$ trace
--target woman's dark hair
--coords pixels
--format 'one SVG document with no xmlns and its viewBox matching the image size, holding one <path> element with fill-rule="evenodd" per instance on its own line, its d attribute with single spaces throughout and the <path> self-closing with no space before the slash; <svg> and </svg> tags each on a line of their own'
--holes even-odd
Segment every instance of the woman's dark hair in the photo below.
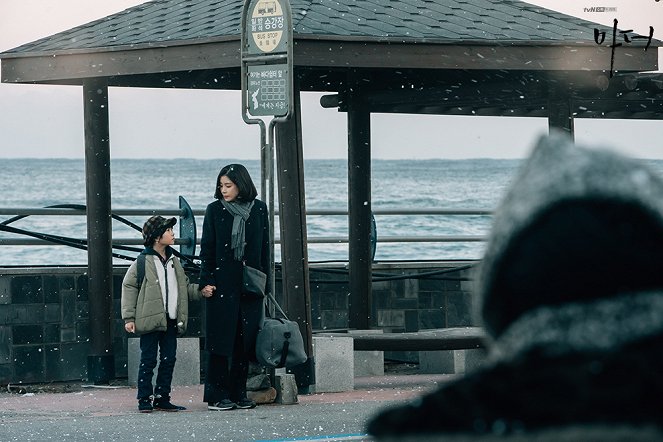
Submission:
<svg viewBox="0 0 663 442">
<path fill-rule="evenodd" d="M 237 198 L 239 200 L 252 202 L 257 196 L 257 190 L 246 168 L 240 164 L 230 164 L 221 169 L 216 180 L 216 189 L 214 195 L 215 199 L 223 199 L 219 184 L 221 177 L 226 176 L 238 187 L 239 192 Z"/>
</svg>

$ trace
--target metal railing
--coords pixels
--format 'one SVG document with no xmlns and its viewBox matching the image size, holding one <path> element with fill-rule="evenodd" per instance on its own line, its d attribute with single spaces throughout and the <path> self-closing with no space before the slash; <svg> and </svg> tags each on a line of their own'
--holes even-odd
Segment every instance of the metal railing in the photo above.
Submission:
<svg viewBox="0 0 663 442">
<path fill-rule="evenodd" d="M 492 211 L 477 209 L 419 209 L 401 208 L 381 209 L 373 209 L 373 216 L 427 216 L 431 215 L 440 216 L 483 216 L 492 215 Z M 451 242 L 464 243 L 485 241 L 486 237 L 482 235 L 391 236 L 390 236 L 377 235 L 377 243 L 447 243 Z M 37 215 L 44 216 L 60 216 L 85 215 L 85 210 L 81 209 L 61 208 L 0 208 L 0 216 L 24 217 Z M 111 212 L 117 216 L 123 217 L 128 216 L 150 216 L 154 215 L 171 216 L 184 216 L 183 209 L 116 209 Z M 21 246 L 34 245 L 45 245 L 53 243 L 45 239 L 33 238 L 0 238 L 0 246 L 17 245 Z M 308 236 L 307 241 L 311 244 L 340 244 L 349 242 L 349 238 L 345 236 Z M 306 212 L 306 216 L 348 216 L 347 210 L 335 209 L 313 209 Z M 143 241 L 139 238 L 113 238 L 112 245 L 142 245 Z M 204 217 L 205 210 L 192 210 L 194 217 Z M 188 239 L 178 238 L 175 243 L 179 245 L 189 243 Z M 275 242 L 280 244 L 280 238 L 276 237 Z M 0 227 L 4 225 L 5 221 L 0 221 Z M 279 215 L 277 210 L 274 215 Z M 196 238 L 197 244 L 200 238 Z"/>
</svg>

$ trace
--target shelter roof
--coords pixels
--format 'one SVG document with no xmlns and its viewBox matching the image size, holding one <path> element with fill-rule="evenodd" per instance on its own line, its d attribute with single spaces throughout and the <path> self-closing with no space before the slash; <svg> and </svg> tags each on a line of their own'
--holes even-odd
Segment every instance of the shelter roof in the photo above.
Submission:
<svg viewBox="0 0 663 442">
<path fill-rule="evenodd" d="M 531 44 L 552 43 L 595 44 L 593 30 L 596 24 L 516 0 L 456 0 L 452 1 L 434 0 L 293 0 L 291 4 L 295 38 L 342 39 L 358 40 L 370 39 L 399 42 L 428 42 L 445 43 L 477 42 L 500 44 L 511 41 Z M 131 48 L 153 45 L 171 45 L 229 39 L 239 39 L 243 0 L 155 0 L 45 38 L 21 46 L 4 53 L 4 57 L 21 54 L 48 53 L 77 50 Z"/>
<path fill-rule="evenodd" d="M 300 90 L 340 92 L 337 100 L 325 103 L 343 109 L 344 95 L 361 85 L 372 111 L 457 114 L 546 116 L 552 91 L 590 102 L 592 111 L 581 110 L 577 116 L 630 116 L 643 113 L 659 118 L 663 113 L 660 75 L 624 78 L 623 74 L 657 70 L 659 40 L 652 40 L 647 51 L 648 39 L 632 39 L 615 49 L 610 28 L 516 0 L 290 0 L 293 20 L 293 65 Z M 104 78 L 108 86 L 141 87 L 240 89 L 240 28 L 243 0 L 155 0 L 1 53 L 3 83 L 83 84 L 89 78 Z M 595 40 L 595 29 L 607 33 L 600 45 Z M 625 94 L 632 96 L 631 107 L 623 108 Z M 606 79 L 615 72 L 617 81 Z"/>
</svg>

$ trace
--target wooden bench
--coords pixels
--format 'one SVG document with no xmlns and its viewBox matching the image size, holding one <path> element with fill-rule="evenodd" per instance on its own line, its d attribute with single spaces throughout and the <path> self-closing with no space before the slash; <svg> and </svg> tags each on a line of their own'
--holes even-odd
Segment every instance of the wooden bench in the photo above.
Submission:
<svg viewBox="0 0 663 442">
<path fill-rule="evenodd" d="M 318 379 L 326 381 L 319 391 L 344 391 L 354 389 L 354 376 L 359 372 L 366 372 L 358 376 L 377 375 L 384 374 L 384 351 L 419 351 L 420 370 L 424 373 L 463 373 L 483 360 L 483 355 L 474 356 L 477 351 L 486 348 L 486 335 L 481 327 L 457 327 L 414 332 L 382 333 L 376 330 L 328 331 L 315 332 L 313 336 L 316 361 L 316 391 L 318 391 Z M 468 363 L 468 353 L 473 354 Z"/>
<path fill-rule="evenodd" d="M 427 351 L 450 350 L 464 350 L 485 348 L 487 336 L 481 327 L 454 327 L 441 329 L 425 330 L 414 332 L 386 333 L 363 333 L 357 330 L 351 333 L 327 332 L 317 332 L 314 336 L 341 337 L 353 337 L 354 351 Z"/>
</svg>

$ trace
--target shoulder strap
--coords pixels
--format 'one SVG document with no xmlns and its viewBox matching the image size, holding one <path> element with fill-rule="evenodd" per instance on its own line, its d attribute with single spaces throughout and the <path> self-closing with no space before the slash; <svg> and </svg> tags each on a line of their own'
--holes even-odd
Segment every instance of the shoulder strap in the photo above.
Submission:
<svg viewBox="0 0 663 442">
<path fill-rule="evenodd" d="M 146 255 L 142 254 L 139 254 L 137 258 L 137 286 L 140 288 L 145 277 L 145 265 Z"/>
<path fill-rule="evenodd" d="M 287 316 L 280 306 L 271 292 L 267 292 L 268 300 L 272 302 L 276 309 L 280 312 L 284 319 L 289 320 Z"/>
</svg>

